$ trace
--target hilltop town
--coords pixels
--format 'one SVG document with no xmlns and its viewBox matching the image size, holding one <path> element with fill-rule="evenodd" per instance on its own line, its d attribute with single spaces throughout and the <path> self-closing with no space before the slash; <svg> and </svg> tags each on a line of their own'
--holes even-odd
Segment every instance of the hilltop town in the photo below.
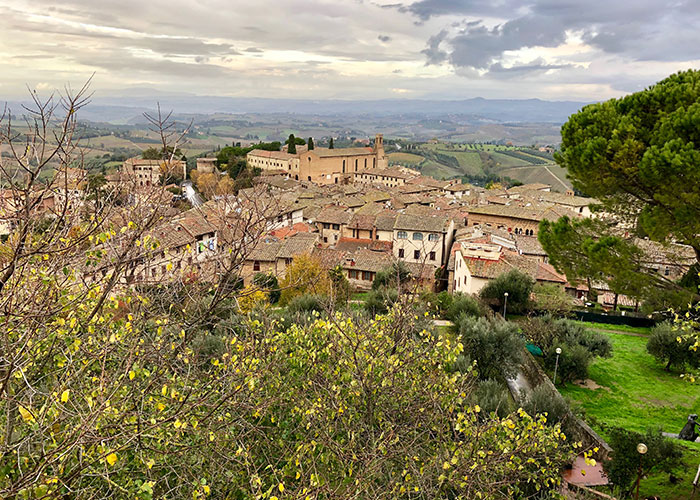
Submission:
<svg viewBox="0 0 700 500">
<path fill-rule="evenodd" d="M 626 156 L 643 149 L 637 137 L 634 149 L 612 137 L 598 155 L 603 139 L 576 120 L 602 120 L 596 106 L 584 108 L 562 128 L 562 145 L 409 143 L 377 133 L 367 139 L 315 138 L 227 144 L 186 156 L 187 129 L 170 122 L 168 114 L 146 115 L 156 138 L 141 154 L 94 164 L 77 137 L 84 89 L 61 105 L 37 101 L 33 127 L 0 129 L 0 291 L 0 412 L 6 417 L 0 447 L 0 496 L 30 498 L 98 498 L 124 494 L 128 498 L 380 498 L 625 498 L 639 490 L 677 500 L 690 492 L 698 448 L 696 379 L 700 360 L 700 233 L 695 166 L 679 176 L 670 171 L 692 163 L 654 145 L 632 161 Z M 603 116 L 636 112 L 639 124 L 665 119 L 667 113 L 634 106 L 634 94 Z M 689 89 L 699 76 L 691 71 L 658 84 Z M 509 157 L 533 182 L 518 181 L 500 169 Z M 672 125 L 650 126 L 644 134 L 668 134 Z M 657 102 L 677 93 L 649 88 Z M 695 153 L 692 136 L 680 151 Z"/>
<path fill-rule="evenodd" d="M 334 149 L 297 146 L 296 153 L 288 153 L 286 144 L 281 152 L 253 149 L 245 155 L 248 168 L 259 171 L 251 186 L 237 192 L 196 194 L 189 200 L 164 189 L 164 164 L 182 180 L 188 175 L 183 160 L 146 160 L 136 157 L 127 159 L 117 173 L 106 176 L 106 191 L 129 194 L 130 203 L 138 205 L 158 204 L 164 211 L 164 221 L 151 230 L 152 237 L 160 243 L 161 253 L 135 259 L 127 273 L 130 285 L 172 280 L 191 274 L 203 280 L 213 279 L 222 261 L 240 236 L 235 229 L 244 230 L 242 220 L 255 227 L 255 238 L 245 242 L 249 251 L 242 263 L 241 278 L 247 286 L 257 273 L 269 273 L 281 280 L 296 257 L 306 255 L 317 257 L 328 270 L 340 267 L 354 290 L 370 290 L 377 274 L 395 262 L 404 262 L 425 288 L 477 295 L 486 283 L 511 270 L 520 270 L 538 283 L 557 285 L 581 305 L 589 300 L 589 291 L 606 310 L 620 305 L 639 307 L 636 299 L 613 293 L 603 280 L 591 284 L 570 282 L 548 262 L 548 256 L 536 237 L 541 220 L 555 221 L 564 216 L 576 221 L 594 216 L 590 208 L 596 200 L 575 195 L 572 191 L 556 192 L 547 184 L 530 184 L 486 189 L 454 180 L 436 180 L 404 166 L 389 167 L 381 133 L 377 135 L 372 146 Z M 72 217 L 85 207 L 89 172 L 74 167 L 57 172 L 50 194 L 43 197 L 38 210 L 50 216 Z M 647 267 L 675 281 L 687 273 L 695 258 L 692 248 L 679 245 L 667 248 L 646 240 Z M 213 175 L 226 179 L 225 166 L 218 168 L 216 157 L 198 157 L 192 176 Z M 12 192 L 4 189 L 0 227 L 5 235 L 11 233 Z M 109 267 L 94 272 L 105 274 Z"/>
</svg>

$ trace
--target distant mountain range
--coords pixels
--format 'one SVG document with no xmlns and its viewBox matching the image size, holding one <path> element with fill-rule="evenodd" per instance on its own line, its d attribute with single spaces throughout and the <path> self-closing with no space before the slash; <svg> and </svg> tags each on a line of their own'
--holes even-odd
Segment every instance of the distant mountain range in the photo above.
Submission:
<svg viewBox="0 0 700 500">
<path fill-rule="evenodd" d="M 133 89 L 110 95 L 97 91 L 90 104 L 80 112 L 83 119 L 97 122 L 122 123 L 133 123 L 142 121 L 142 112 L 154 110 L 158 102 L 164 110 L 172 110 L 177 114 L 207 115 L 216 113 L 237 114 L 290 114 L 322 116 L 397 116 L 455 117 L 464 116 L 475 122 L 492 121 L 496 123 L 564 123 L 569 116 L 587 103 L 571 101 L 548 101 L 537 99 L 494 99 L 474 98 L 462 100 L 436 100 L 396 99 L 352 101 L 348 100 L 307 100 L 202 96 L 183 94 L 162 93 L 148 89 Z M 19 103 L 10 102 L 13 112 L 17 114 L 20 108 Z"/>
</svg>

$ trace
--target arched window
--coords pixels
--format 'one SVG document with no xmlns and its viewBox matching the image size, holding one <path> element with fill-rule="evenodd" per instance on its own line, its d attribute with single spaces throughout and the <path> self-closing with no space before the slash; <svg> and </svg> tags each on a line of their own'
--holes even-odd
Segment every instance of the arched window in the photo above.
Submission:
<svg viewBox="0 0 700 500">
<path fill-rule="evenodd" d="M 357 173 L 358 169 L 358 161 L 359 160 L 355 159 L 355 170 Z"/>
<path fill-rule="evenodd" d="M 367 160 L 365 157 L 364 162 L 364 169 L 367 169 Z"/>
<path fill-rule="evenodd" d="M 377 157 L 373 158 L 373 167 L 371 168 L 376 168 L 376 158 Z"/>
<path fill-rule="evenodd" d="M 343 160 L 342 163 L 342 172 L 345 173 L 346 171 L 346 160 Z"/>
</svg>

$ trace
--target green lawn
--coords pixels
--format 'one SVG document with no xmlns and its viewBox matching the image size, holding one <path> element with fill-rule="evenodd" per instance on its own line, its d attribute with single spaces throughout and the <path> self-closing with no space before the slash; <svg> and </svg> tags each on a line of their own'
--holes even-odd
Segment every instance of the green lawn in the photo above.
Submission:
<svg viewBox="0 0 700 500">
<path fill-rule="evenodd" d="M 667 432 L 679 432 L 686 421 L 688 414 L 700 412 L 700 386 L 686 382 L 675 372 L 669 373 L 646 352 L 646 338 L 619 333 L 605 333 L 613 343 L 613 358 L 595 360 L 590 366 L 589 377 L 601 388 L 593 389 L 583 388 L 570 384 L 561 389 L 562 394 L 574 401 L 578 402 L 585 411 L 589 423 L 605 437 L 605 426 L 619 426 L 643 433 L 648 428 L 659 428 Z M 700 445 L 695 443 L 684 443 L 687 466 L 683 471 L 681 484 L 669 485 L 667 474 L 656 474 L 642 481 L 641 493 L 645 496 L 655 494 L 665 499 L 679 500 L 690 496 L 691 482 L 700 460 Z M 613 325 L 594 324 L 596 329 L 610 329 Z"/>
<path fill-rule="evenodd" d="M 606 330 L 619 332 L 632 333 L 644 335 L 649 335 L 651 332 L 651 328 L 647 327 L 634 327 L 626 325 L 616 325 L 612 324 L 596 323 L 580 321 L 574 321 L 574 323 L 578 324 L 585 327 L 589 329 L 600 330 Z"/>
</svg>

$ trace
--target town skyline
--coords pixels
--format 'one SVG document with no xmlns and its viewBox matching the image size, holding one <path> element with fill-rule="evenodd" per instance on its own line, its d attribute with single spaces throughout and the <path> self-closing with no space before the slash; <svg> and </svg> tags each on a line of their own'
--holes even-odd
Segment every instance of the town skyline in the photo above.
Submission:
<svg viewBox="0 0 700 500">
<path fill-rule="evenodd" d="M 67 82 L 76 87 L 94 74 L 93 87 L 98 96 L 120 95 L 146 88 L 166 93 L 240 97 L 278 97 L 302 99 L 468 99 L 472 97 L 557 100 L 598 101 L 640 90 L 670 73 L 698 66 L 699 61 L 693 50 L 700 38 L 694 27 L 700 17 L 693 1 L 669 2 L 652 1 L 611 3 L 599 1 L 462 2 L 433 0 L 399 3 L 389 1 L 332 3 L 322 2 L 236 2 L 235 8 L 219 0 L 196 6 L 190 2 L 104 3 L 98 7 L 83 0 L 71 0 L 58 6 L 42 1 L 12 0 L 0 8 L 3 79 L 0 90 L 3 100 L 26 95 L 26 86 L 44 93 L 63 88 Z"/>
</svg>

